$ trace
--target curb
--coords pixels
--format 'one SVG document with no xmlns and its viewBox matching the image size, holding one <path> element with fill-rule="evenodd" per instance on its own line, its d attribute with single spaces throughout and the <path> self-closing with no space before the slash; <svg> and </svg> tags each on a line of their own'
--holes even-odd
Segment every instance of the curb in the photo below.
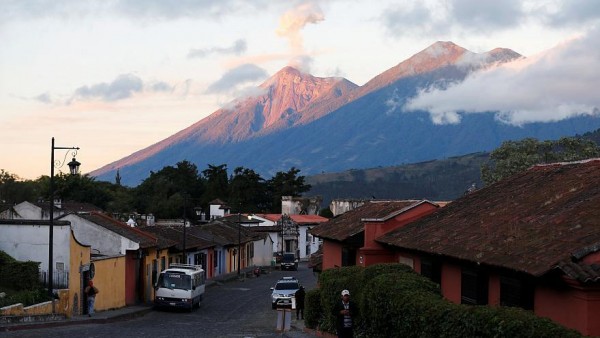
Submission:
<svg viewBox="0 0 600 338">
<path fill-rule="evenodd" d="M 34 329 L 58 327 L 74 325 L 95 324 L 103 324 L 121 321 L 124 321 L 136 318 L 141 317 L 152 311 L 152 307 L 148 307 L 140 310 L 104 318 L 94 318 L 72 319 L 57 321 L 38 322 L 34 323 L 9 325 L 5 326 L 0 326 L 0 332 Z"/>
</svg>

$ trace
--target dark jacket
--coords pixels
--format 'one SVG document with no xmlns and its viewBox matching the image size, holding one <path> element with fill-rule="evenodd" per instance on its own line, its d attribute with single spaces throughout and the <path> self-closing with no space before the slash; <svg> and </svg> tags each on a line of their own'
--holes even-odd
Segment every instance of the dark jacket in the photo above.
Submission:
<svg viewBox="0 0 600 338">
<path fill-rule="evenodd" d="M 344 321 L 344 315 L 340 313 L 343 309 L 344 311 L 344 306 L 342 300 L 339 300 L 334 308 L 334 314 L 336 317 L 336 328 L 339 333 L 343 327 Z M 352 327 L 353 329 L 356 325 L 356 317 L 358 313 L 358 310 L 356 305 L 353 301 L 349 301 L 349 304 L 350 316 L 352 319 Z"/>
<path fill-rule="evenodd" d="M 296 302 L 296 307 L 302 309 L 304 308 L 305 298 L 305 292 L 304 288 L 300 288 L 295 294 Z"/>
</svg>

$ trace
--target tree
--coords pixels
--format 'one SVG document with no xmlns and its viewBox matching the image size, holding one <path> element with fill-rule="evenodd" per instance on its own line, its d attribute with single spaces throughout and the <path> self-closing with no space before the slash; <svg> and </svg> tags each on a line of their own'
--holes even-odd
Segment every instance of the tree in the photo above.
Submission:
<svg viewBox="0 0 600 338">
<path fill-rule="evenodd" d="M 237 167 L 234 171 L 229 183 L 229 203 L 236 209 L 254 213 L 267 211 L 266 210 L 268 202 L 267 193 L 267 188 L 265 180 L 257 173 L 254 170 L 242 167 Z"/>
<path fill-rule="evenodd" d="M 24 201 L 35 201 L 40 195 L 39 185 L 30 180 L 22 180 L 16 175 L 8 172 L 0 168 L 0 203 L 5 204 L 17 204 Z"/>
<path fill-rule="evenodd" d="M 188 161 L 177 162 L 176 167 L 168 166 L 155 173 L 151 172 L 150 176 L 145 180 L 135 189 L 136 199 L 136 205 L 139 211 L 145 213 L 153 213 L 159 218 L 174 218 L 182 216 L 185 202 L 185 199 L 197 199 L 204 193 L 204 185 L 201 177 L 199 177 L 196 165 Z"/>
<path fill-rule="evenodd" d="M 270 210 L 274 212 L 281 212 L 281 204 L 282 196 L 286 196 L 299 197 L 301 194 L 310 190 L 311 185 L 305 183 L 305 176 L 297 176 L 300 170 L 293 167 L 286 172 L 277 172 L 271 179 L 267 181 L 268 191 L 271 196 L 271 201 Z"/>
<path fill-rule="evenodd" d="M 209 202 L 217 198 L 224 200 L 228 199 L 229 185 L 227 171 L 227 164 L 215 165 L 208 164 L 208 168 L 201 172 L 206 182 L 206 189 L 202 198 L 203 205 L 208 205 Z"/>
<path fill-rule="evenodd" d="M 498 148 L 493 151 L 490 155 L 490 160 L 482 165 L 481 170 L 482 179 L 486 185 L 491 184 L 514 174 L 522 171 L 536 164 L 581 160 L 600 156 L 600 149 L 593 141 L 575 137 L 566 137 L 555 141 L 545 141 L 541 142 L 532 138 L 528 138 L 518 141 L 506 141 Z"/>
</svg>

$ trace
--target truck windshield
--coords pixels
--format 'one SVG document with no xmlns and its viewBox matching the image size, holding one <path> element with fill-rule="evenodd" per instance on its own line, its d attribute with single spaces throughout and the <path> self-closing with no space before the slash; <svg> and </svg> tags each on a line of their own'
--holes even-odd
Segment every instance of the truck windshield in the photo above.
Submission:
<svg viewBox="0 0 600 338">
<path fill-rule="evenodd" d="M 189 275 L 174 273 L 161 273 L 158 282 L 158 286 L 171 289 L 175 289 L 190 290 L 191 288 L 191 279 Z"/>
<path fill-rule="evenodd" d="M 294 262 L 295 260 L 295 255 L 293 254 L 284 254 L 283 258 L 283 262 L 287 262 L 286 263 L 290 262 Z"/>
</svg>

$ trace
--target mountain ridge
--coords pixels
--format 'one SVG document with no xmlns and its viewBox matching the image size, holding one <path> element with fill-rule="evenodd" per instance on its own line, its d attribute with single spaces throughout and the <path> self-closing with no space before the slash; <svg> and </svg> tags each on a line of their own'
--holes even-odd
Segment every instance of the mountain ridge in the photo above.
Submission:
<svg viewBox="0 0 600 338">
<path fill-rule="evenodd" d="M 399 106 L 422 89 L 444 81 L 451 82 L 462 81 L 469 73 L 496 63 L 508 62 L 523 56 L 509 49 L 497 48 L 485 53 L 473 53 L 451 42 L 437 42 L 378 75 L 360 87 L 343 78 L 318 78 L 286 66 L 258 87 L 264 91 L 259 95 L 241 99 L 161 141 L 92 172 L 99 179 L 111 180 L 118 168 L 125 184 L 136 184 L 149 175 L 150 170 L 156 170 L 185 159 L 199 165 L 225 163 L 232 167 L 241 166 L 252 168 L 262 175 L 272 174 L 293 166 L 302 169 L 305 174 L 365 167 L 416 162 L 494 149 L 504 140 L 524 137 L 551 138 L 581 133 L 600 126 L 599 119 L 582 118 L 550 124 L 532 124 L 523 129 L 499 124 L 492 114 L 468 114 L 459 125 L 434 125 L 426 112 L 404 114 L 392 110 L 389 104 L 393 98 Z"/>
</svg>

